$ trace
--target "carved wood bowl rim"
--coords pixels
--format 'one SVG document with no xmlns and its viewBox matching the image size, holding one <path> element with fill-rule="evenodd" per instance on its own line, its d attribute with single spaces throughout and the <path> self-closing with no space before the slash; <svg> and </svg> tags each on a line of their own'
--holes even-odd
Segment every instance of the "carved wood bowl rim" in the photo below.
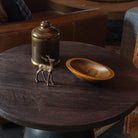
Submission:
<svg viewBox="0 0 138 138">
<path fill-rule="evenodd" d="M 89 59 L 83 58 L 71 58 L 67 60 L 66 63 L 66 67 L 76 76 L 80 79 L 88 81 L 92 82 L 90 81 L 102 81 L 112 79 L 115 75 L 114 71 L 110 68 L 104 65 Z M 74 61 L 78 61 L 76 60 L 80 61 L 89 62 L 99 66 L 100 67 L 104 67 L 108 71 L 110 75 L 103 78 L 104 77 L 94 77 L 90 75 L 84 74 L 86 73 L 81 72 L 75 68 L 71 65 Z"/>
</svg>

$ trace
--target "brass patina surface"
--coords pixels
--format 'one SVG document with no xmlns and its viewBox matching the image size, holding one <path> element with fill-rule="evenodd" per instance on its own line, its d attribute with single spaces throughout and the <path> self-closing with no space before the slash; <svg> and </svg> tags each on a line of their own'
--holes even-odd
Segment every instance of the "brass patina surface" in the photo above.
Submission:
<svg viewBox="0 0 138 138">
<path fill-rule="evenodd" d="M 51 24 L 47 21 L 42 21 L 39 27 L 34 28 L 32 31 L 32 56 L 31 60 L 34 65 L 44 64 L 48 64 L 40 57 L 45 57 L 45 55 L 50 55 L 51 58 L 56 60 L 54 61 L 57 62 L 59 61 L 59 46 L 60 34 L 59 32 L 55 27 L 51 26 Z"/>
</svg>

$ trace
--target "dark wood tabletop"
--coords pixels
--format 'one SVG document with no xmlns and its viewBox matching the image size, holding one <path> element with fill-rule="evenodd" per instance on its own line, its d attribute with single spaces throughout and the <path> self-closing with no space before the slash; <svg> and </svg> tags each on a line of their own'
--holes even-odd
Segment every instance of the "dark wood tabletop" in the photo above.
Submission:
<svg viewBox="0 0 138 138">
<path fill-rule="evenodd" d="M 60 57 L 61 61 L 60 64 L 55 67 L 53 74 L 55 83 L 55 87 L 47 87 L 44 81 L 37 84 L 35 81 L 35 75 L 37 67 L 31 64 L 31 45 L 24 45 L 10 49 L 0 54 L 0 115 L 5 118 L 11 121 L 21 125 L 39 129 L 50 130 L 64 131 L 71 130 L 81 130 L 90 129 L 94 127 L 99 127 L 113 122 L 121 119 L 129 113 L 135 108 L 138 103 L 138 72 L 136 68 L 130 63 L 125 59 L 119 55 L 100 47 L 88 44 L 76 42 L 66 42 L 61 42 L 60 49 Z M 73 57 L 78 57 L 87 58 L 95 61 L 105 65 L 109 67 L 114 70 L 116 76 L 112 79 L 107 81 L 102 81 L 97 83 L 84 81 L 79 79 L 70 72 L 67 68 L 65 64 L 66 60 Z M 40 75 L 40 79 L 42 79 Z"/>
</svg>

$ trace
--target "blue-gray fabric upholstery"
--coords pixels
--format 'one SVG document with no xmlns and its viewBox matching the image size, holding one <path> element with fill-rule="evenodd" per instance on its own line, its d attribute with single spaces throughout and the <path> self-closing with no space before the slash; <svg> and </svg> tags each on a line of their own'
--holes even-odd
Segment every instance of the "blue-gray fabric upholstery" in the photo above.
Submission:
<svg viewBox="0 0 138 138">
<path fill-rule="evenodd" d="M 133 60 L 133 56 L 136 40 L 136 38 L 138 30 L 138 7 L 134 7 L 136 8 L 129 9 L 125 14 L 123 26 L 123 31 L 121 45 L 121 54 L 127 58 L 131 61 Z"/>
</svg>

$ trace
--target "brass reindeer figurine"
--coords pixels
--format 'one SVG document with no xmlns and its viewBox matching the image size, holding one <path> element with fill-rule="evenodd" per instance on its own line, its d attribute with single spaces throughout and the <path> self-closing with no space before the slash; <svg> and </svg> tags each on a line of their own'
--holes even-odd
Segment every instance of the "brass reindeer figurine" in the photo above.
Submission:
<svg viewBox="0 0 138 138">
<path fill-rule="evenodd" d="M 38 75 L 41 71 L 44 80 L 46 83 L 48 87 L 49 85 L 49 80 L 53 86 L 54 85 L 52 73 L 54 68 L 53 69 L 55 59 L 51 59 L 49 55 L 46 55 L 46 58 L 42 57 L 41 58 L 47 62 L 49 62 L 49 65 L 43 64 L 39 64 L 38 67 L 39 67 L 36 73 L 36 77 L 35 80 L 37 84 L 39 80 L 38 79 Z M 47 77 L 47 81 L 44 74 L 44 72 L 47 72 L 48 73 Z"/>
</svg>

